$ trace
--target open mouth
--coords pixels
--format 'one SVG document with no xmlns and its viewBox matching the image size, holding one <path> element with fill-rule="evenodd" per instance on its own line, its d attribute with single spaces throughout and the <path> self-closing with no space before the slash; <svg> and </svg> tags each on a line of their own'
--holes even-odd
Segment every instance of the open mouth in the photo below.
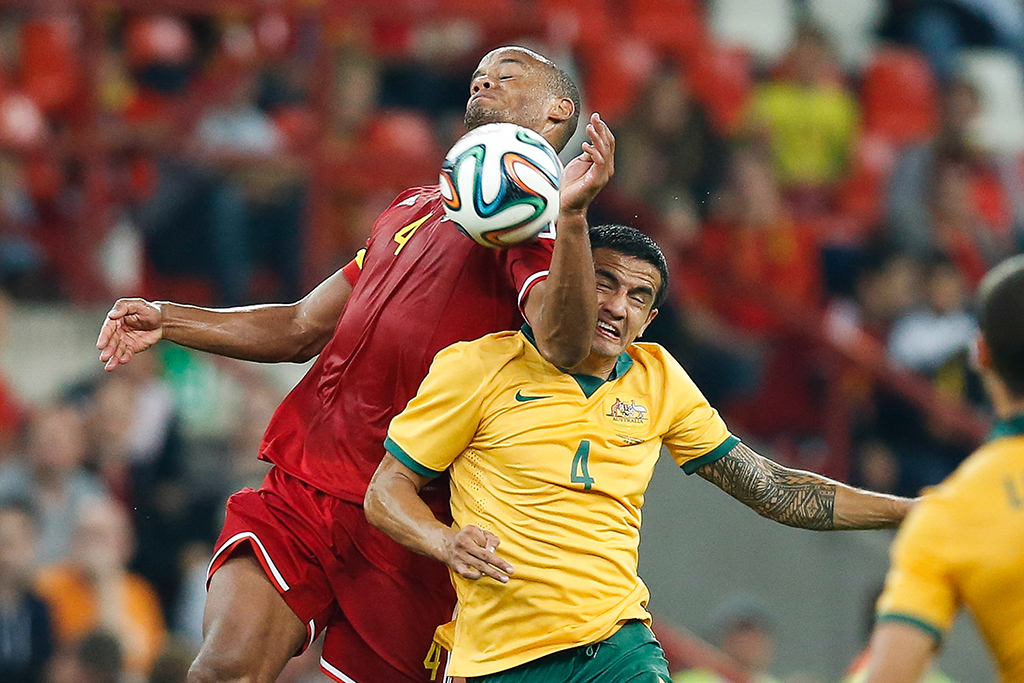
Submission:
<svg viewBox="0 0 1024 683">
<path fill-rule="evenodd" d="M 616 342 L 620 340 L 621 334 L 617 328 L 611 324 L 604 321 L 599 320 L 597 324 L 597 332 L 602 336 Z"/>
</svg>

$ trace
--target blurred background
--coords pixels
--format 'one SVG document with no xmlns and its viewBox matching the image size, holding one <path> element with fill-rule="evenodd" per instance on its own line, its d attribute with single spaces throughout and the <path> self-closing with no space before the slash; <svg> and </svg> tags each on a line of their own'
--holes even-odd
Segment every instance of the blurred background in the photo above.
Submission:
<svg viewBox="0 0 1024 683">
<path fill-rule="evenodd" d="M 1020 0 L 307 0 L 4 0 L 0 5 L 0 647 L 0 682 L 180 682 L 200 639 L 205 570 L 227 495 L 261 480 L 266 468 L 254 456 L 269 415 L 306 368 L 257 366 L 160 346 L 112 374 L 102 373 L 94 343 L 106 308 L 120 295 L 218 305 L 295 300 L 355 255 L 379 212 L 407 186 L 435 183 L 443 153 L 460 135 L 469 77 L 483 53 L 504 43 L 530 46 L 555 60 L 582 83 L 586 111 L 600 111 L 617 137 L 617 175 L 591 208 L 590 220 L 633 224 L 659 240 L 672 264 L 671 298 L 647 336 L 669 347 L 742 439 L 775 459 L 878 491 L 912 495 L 944 478 L 985 437 L 991 420 L 970 361 L 973 292 L 986 268 L 1021 250 L 1024 211 L 1024 4 Z M 648 494 L 641 568 L 678 681 L 825 683 L 856 679 L 869 610 L 886 569 L 889 532 L 814 534 L 766 523 L 713 488 L 664 466 Z M 970 622 L 955 628 L 933 680 L 994 681 Z M 314 652 L 289 666 L 282 681 L 323 681 Z"/>
</svg>

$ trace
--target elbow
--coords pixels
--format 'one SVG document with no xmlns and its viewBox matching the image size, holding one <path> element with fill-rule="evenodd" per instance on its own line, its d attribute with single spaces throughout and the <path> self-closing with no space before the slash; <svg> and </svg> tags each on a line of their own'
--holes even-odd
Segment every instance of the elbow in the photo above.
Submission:
<svg viewBox="0 0 1024 683">
<path fill-rule="evenodd" d="M 333 334 L 333 328 L 329 329 L 301 329 L 294 335 L 295 345 L 287 360 L 294 363 L 304 363 L 316 357 L 328 343 Z"/>
<path fill-rule="evenodd" d="M 364 496 L 363 504 L 365 517 L 370 524 L 378 529 L 382 528 L 384 517 L 383 506 L 381 502 L 378 490 L 372 480 Z"/>
</svg>

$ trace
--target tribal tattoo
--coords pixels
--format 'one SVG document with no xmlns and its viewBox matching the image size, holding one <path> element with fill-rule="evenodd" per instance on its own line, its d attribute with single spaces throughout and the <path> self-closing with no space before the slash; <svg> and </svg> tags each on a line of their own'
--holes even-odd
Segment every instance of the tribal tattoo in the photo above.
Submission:
<svg viewBox="0 0 1024 683">
<path fill-rule="evenodd" d="M 815 474 L 786 468 L 758 454 L 740 442 L 725 456 L 696 470 L 697 474 L 714 484 L 764 517 L 789 526 L 814 530 L 834 530 L 834 502 L 837 484 Z"/>
</svg>

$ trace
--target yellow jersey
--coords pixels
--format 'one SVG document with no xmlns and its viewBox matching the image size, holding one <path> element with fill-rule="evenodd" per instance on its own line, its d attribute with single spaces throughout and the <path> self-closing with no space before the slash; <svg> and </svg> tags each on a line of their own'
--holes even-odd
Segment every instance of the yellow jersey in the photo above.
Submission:
<svg viewBox="0 0 1024 683">
<path fill-rule="evenodd" d="M 969 607 L 997 663 L 1003 681 L 1024 681 L 1024 415 L 997 425 L 989 442 L 976 451 L 944 482 L 924 496 L 904 522 L 892 549 L 891 567 L 878 606 L 878 621 L 894 620 L 915 625 L 940 642 L 952 624 L 961 604 Z"/>
<path fill-rule="evenodd" d="M 636 572 L 643 499 L 663 443 L 687 474 L 725 454 L 738 442 L 677 362 L 658 344 L 635 344 L 620 356 L 611 379 L 569 375 L 547 362 L 535 348 L 528 328 L 452 345 L 437 355 L 415 398 L 391 423 L 385 447 L 392 455 L 423 476 L 436 476 L 449 469 L 452 513 L 456 526 L 477 525 L 500 538 L 498 553 L 516 569 L 507 585 L 489 578 L 471 581 L 452 573 L 460 608 L 454 624 L 439 630 L 438 638 L 452 650 L 449 674 L 468 678 L 500 672 L 560 650 L 608 639 L 626 620 L 650 618 L 645 608 L 650 594 Z"/>
</svg>

